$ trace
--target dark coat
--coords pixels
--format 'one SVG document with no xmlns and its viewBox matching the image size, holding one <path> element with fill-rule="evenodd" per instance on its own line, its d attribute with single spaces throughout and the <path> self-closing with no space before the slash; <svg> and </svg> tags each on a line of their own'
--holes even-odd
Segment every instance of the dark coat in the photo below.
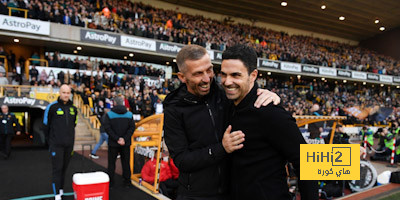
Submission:
<svg viewBox="0 0 400 200">
<path fill-rule="evenodd" d="M 75 127 L 77 123 L 77 108 L 73 105 L 72 101 L 68 101 L 65 105 L 59 98 L 58 100 L 48 105 L 45 111 L 43 120 L 44 128 L 44 132 L 47 137 L 50 146 L 55 145 L 60 146 L 69 147 L 74 145 L 75 131 Z"/>
<path fill-rule="evenodd" d="M 176 165 L 180 172 L 178 180 L 179 182 L 178 195 L 194 197 L 199 197 L 223 195 L 227 193 L 228 186 L 227 181 L 228 170 L 227 165 L 227 154 L 222 145 L 222 137 L 225 129 L 224 125 L 226 106 L 229 104 L 223 92 L 214 81 L 211 86 L 211 92 L 202 99 L 188 92 L 185 84 L 182 84 L 179 88 L 168 94 L 164 102 L 164 137 L 170 153 Z"/>
<path fill-rule="evenodd" d="M 117 142 L 120 138 L 124 138 L 125 142 L 125 146 L 130 146 L 131 142 L 131 137 L 135 129 L 135 124 L 133 120 L 133 116 L 131 112 L 127 111 L 126 107 L 121 105 L 120 106 L 116 106 L 112 108 L 112 110 L 107 113 L 106 116 L 103 121 L 103 125 L 106 132 L 109 136 L 109 140 L 108 142 L 109 146 L 117 147 L 121 147 L 120 146 Z"/>
<path fill-rule="evenodd" d="M 14 123 L 16 127 L 16 131 L 21 131 L 21 129 L 20 125 L 18 121 L 13 113 L 9 113 L 5 114 L 4 113 L 0 113 L 0 134 L 15 134 L 14 128 L 13 125 Z"/>
<path fill-rule="evenodd" d="M 293 118 L 283 107 L 270 104 L 267 107 L 255 108 L 254 104 L 257 98 L 257 84 L 255 85 L 249 93 L 232 111 L 230 122 L 232 126 L 232 131 L 241 130 L 245 135 L 244 147 L 241 149 L 232 153 L 231 158 L 231 198 L 240 200 L 243 199 L 290 199 L 287 183 L 285 165 L 288 161 L 292 163 L 298 176 L 300 175 L 300 144 L 306 143 Z M 303 199 L 318 199 L 318 190 L 316 181 L 300 181 L 299 186 L 301 193 Z"/>
</svg>

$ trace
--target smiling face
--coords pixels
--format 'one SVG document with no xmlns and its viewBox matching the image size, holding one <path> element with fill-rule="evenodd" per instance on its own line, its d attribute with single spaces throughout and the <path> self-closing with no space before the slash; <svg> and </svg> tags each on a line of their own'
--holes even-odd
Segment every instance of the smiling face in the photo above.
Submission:
<svg viewBox="0 0 400 200">
<path fill-rule="evenodd" d="M 254 86 L 254 81 L 256 80 L 258 71 L 256 69 L 249 74 L 246 67 L 241 60 L 237 59 L 228 59 L 222 61 L 221 70 L 221 81 L 226 93 L 227 98 L 234 101 L 234 105 L 238 105 Z"/>
<path fill-rule="evenodd" d="M 178 76 L 181 81 L 186 84 L 188 92 L 200 97 L 207 95 L 210 91 L 211 82 L 214 76 L 213 67 L 209 55 L 206 53 L 203 57 L 198 60 L 186 60 L 184 70 L 178 72 Z"/>
</svg>

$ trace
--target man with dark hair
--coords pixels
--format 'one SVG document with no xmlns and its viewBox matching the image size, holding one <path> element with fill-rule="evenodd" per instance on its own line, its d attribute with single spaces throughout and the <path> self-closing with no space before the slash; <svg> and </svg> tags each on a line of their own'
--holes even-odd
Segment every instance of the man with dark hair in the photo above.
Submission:
<svg viewBox="0 0 400 200">
<path fill-rule="evenodd" d="M 246 140 L 242 143 L 243 147 L 231 154 L 231 185 L 230 189 L 231 193 L 231 199 L 290 199 L 289 191 L 286 179 L 286 175 L 285 166 L 287 162 L 291 162 L 296 170 L 295 174 L 300 175 L 300 144 L 306 143 L 293 118 L 283 107 L 270 104 L 265 107 L 257 109 L 253 107 L 257 97 L 257 91 L 258 87 L 255 83 L 258 73 L 256 68 L 257 60 L 256 52 L 250 47 L 243 45 L 235 45 L 224 52 L 222 56 L 221 74 L 222 82 L 227 97 L 235 103 L 228 121 L 232 126 L 232 130 L 242 130 L 246 135 Z M 298 181 L 302 199 L 318 199 L 318 190 L 316 181 Z"/>
<path fill-rule="evenodd" d="M 66 171 L 73 153 L 74 140 L 75 136 L 75 127 L 77 123 L 77 108 L 75 107 L 70 99 L 71 95 L 71 88 L 67 85 L 63 84 L 59 89 L 60 96 L 58 100 L 48 105 L 45 111 L 43 120 L 44 128 L 44 132 L 49 145 L 49 150 L 51 154 L 52 168 L 52 185 L 54 194 L 56 200 L 59 200 L 63 194 L 63 190 Z"/>
<path fill-rule="evenodd" d="M 165 110 L 164 121 L 165 140 L 171 156 L 180 172 L 178 180 L 179 184 L 177 200 L 190 199 L 200 199 L 211 200 L 228 199 L 228 167 L 226 158 L 227 154 L 243 147 L 240 143 L 244 142 L 244 134 L 240 131 L 230 132 L 231 127 L 225 124 L 228 108 L 231 104 L 226 97 L 222 89 L 213 78 L 214 76 L 213 68 L 210 57 L 205 48 L 197 45 L 189 45 L 182 48 L 177 57 L 177 64 L 179 69 L 178 76 L 182 83 L 179 88 L 168 94 L 164 102 Z M 279 103 L 280 99 L 275 94 L 263 89 L 256 106 L 266 105 L 272 101 Z"/>
<path fill-rule="evenodd" d="M 119 96 L 114 99 L 115 105 L 106 115 L 104 119 L 103 124 L 105 131 L 109 136 L 108 141 L 108 172 L 110 179 L 110 187 L 113 187 L 114 181 L 115 168 L 115 164 L 118 154 L 122 155 L 121 156 L 121 162 L 123 171 L 124 185 L 129 188 L 131 185 L 130 177 L 131 173 L 129 164 L 130 154 L 131 137 L 135 129 L 135 125 L 132 113 L 128 111 L 124 105 L 124 101 L 123 97 Z"/>
<path fill-rule="evenodd" d="M 37 69 L 36 70 L 35 65 L 32 65 L 32 67 L 29 71 L 29 74 L 31 79 L 35 78 L 35 80 L 38 80 L 38 77 L 39 73 Z"/>
</svg>

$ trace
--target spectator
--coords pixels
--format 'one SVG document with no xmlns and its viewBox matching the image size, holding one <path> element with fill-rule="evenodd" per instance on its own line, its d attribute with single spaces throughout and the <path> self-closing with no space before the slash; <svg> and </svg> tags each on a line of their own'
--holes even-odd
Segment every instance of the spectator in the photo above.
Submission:
<svg viewBox="0 0 400 200">
<path fill-rule="evenodd" d="M 13 113 L 9 113 L 9 109 L 7 105 L 2 105 L 1 108 L 2 114 L 1 112 L 0 119 L 2 123 L 0 123 L 0 145 L 2 148 L 0 152 L 4 158 L 4 159 L 8 159 L 10 155 L 11 151 L 11 141 L 14 136 L 14 134 L 19 135 L 21 134 L 21 129 L 20 125 L 18 121 Z M 16 133 L 14 130 L 14 123 L 15 125 Z"/>
<path fill-rule="evenodd" d="M 105 142 L 108 144 L 108 139 L 109 137 L 105 130 L 105 129 L 103 125 L 101 125 L 99 131 L 100 129 L 100 138 L 98 142 L 95 146 L 94 148 L 89 155 L 90 157 L 94 159 L 98 159 L 99 157 L 100 156 L 96 155 L 97 150 L 99 149 L 101 145 Z M 100 118 L 101 120 L 101 124 L 103 123 L 106 116 L 104 115 Z M 104 112 L 106 113 L 109 111 Z"/>
<path fill-rule="evenodd" d="M 31 64 L 35 66 L 40 65 L 40 62 L 37 60 L 40 59 L 40 58 L 37 52 L 34 52 L 31 57 L 33 59 L 34 59 L 36 60 L 32 60 L 31 63 Z"/>
<path fill-rule="evenodd" d="M 131 174 L 129 165 L 130 153 L 131 136 L 135 129 L 135 125 L 132 119 L 132 113 L 126 110 L 124 106 L 124 101 L 122 97 L 116 97 L 114 100 L 116 105 L 111 111 L 107 113 L 103 123 L 105 130 L 109 136 L 108 159 L 108 172 L 110 179 L 110 187 L 113 187 L 114 183 L 115 163 L 118 153 L 121 155 L 121 160 L 123 172 L 124 184 L 125 186 L 129 187 L 131 186 L 130 177 Z"/>
<path fill-rule="evenodd" d="M 8 85 L 9 84 L 8 80 L 5 76 L 5 69 L 4 72 L 1 72 L 3 70 L 1 69 L 0 68 L 0 85 Z"/>
<path fill-rule="evenodd" d="M 1 1 L 0 4 L 0 14 L 4 15 L 8 15 L 7 1 Z"/>
<path fill-rule="evenodd" d="M 48 76 L 45 70 L 43 69 L 40 74 L 40 81 L 47 81 L 48 77 Z"/>
<path fill-rule="evenodd" d="M 61 70 L 57 75 L 57 79 L 60 80 L 61 84 L 64 84 L 65 73 Z"/>
<path fill-rule="evenodd" d="M 161 99 L 157 99 L 157 102 L 154 104 L 155 114 L 159 114 L 163 113 L 163 104 L 161 103 Z"/>
<path fill-rule="evenodd" d="M 163 194 L 170 198 L 174 198 L 175 197 L 174 192 L 178 187 L 177 176 L 179 176 L 179 172 L 178 170 L 171 159 L 163 154 L 163 159 L 161 162 L 159 178 L 159 187 L 162 193 Z M 156 159 L 152 158 L 147 161 L 146 162 L 141 171 L 141 173 L 143 180 L 151 184 L 154 184 L 156 169 Z"/>
</svg>

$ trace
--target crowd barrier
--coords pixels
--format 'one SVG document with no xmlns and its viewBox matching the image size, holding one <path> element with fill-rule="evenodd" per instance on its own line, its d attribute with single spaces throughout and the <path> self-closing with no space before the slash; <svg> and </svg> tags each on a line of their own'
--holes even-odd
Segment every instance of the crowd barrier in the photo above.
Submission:
<svg viewBox="0 0 400 200">
<path fill-rule="evenodd" d="M 159 177 L 161 166 L 161 156 L 162 150 L 163 132 L 164 114 L 157 114 L 148 117 L 142 120 L 136 124 L 136 129 L 133 134 L 131 138 L 132 142 L 130 147 L 131 153 L 130 163 L 131 171 L 131 179 L 139 184 L 155 193 L 159 193 Z M 154 184 L 150 184 L 144 181 L 142 181 L 140 173 L 134 173 L 134 157 L 135 153 L 149 158 L 150 159 L 156 159 L 156 168 L 154 178 L 155 176 Z"/>
</svg>

